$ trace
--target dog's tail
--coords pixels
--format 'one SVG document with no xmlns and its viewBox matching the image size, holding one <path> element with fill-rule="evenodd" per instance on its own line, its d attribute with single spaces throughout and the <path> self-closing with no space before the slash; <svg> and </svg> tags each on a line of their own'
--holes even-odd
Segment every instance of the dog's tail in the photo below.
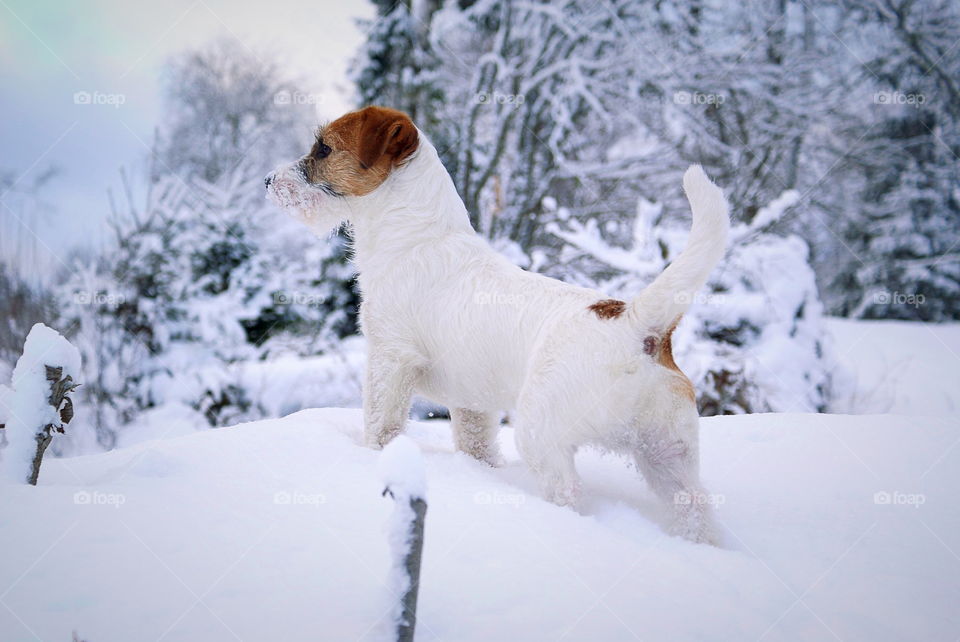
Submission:
<svg viewBox="0 0 960 642">
<path fill-rule="evenodd" d="M 675 324 L 692 303 L 695 294 L 704 284 L 710 271 L 722 257 L 725 251 L 729 225 L 728 204 L 720 188 L 711 182 L 700 165 L 693 165 L 684 173 L 683 186 L 692 210 L 693 220 L 691 232 L 685 249 L 666 269 L 631 302 L 632 311 L 641 326 L 646 329 L 665 332 Z"/>
</svg>

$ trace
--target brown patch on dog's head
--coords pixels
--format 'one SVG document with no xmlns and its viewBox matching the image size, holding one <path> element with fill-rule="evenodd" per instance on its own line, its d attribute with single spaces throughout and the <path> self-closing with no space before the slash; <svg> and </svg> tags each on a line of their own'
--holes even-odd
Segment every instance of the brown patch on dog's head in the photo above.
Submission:
<svg viewBox="0 0 960 642">
<path fill-rule="evenodd" d="M 303 172 L 308 182 L 321 185 L 324 189 L 336 195 L 362 196 L 370 193 L 384 182 L 392 170 L 403 165 L 419 147 L 419 133 L 410 118 L 402 112 L 388 108 L 371 106 L 347 114 L 320 129 L 310 153 L 302 161 Z"/>
<path fill-rule="evenodd" d="M 624 312 L 626 305 L 624 301 L 609 299 L 603 299 L 587 307 L 594 313 L 601 319 L 610 319 L 619 317 Z"/>
</svg>

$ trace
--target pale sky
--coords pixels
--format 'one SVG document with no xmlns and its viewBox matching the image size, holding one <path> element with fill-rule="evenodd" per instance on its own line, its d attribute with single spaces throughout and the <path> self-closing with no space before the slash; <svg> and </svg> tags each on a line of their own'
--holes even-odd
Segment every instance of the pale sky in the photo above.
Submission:
<svg viewBox="0 0 960 642">
<path fill-rule="evenodd" d="M 352 106 L 353 89 L 346 78 L 348 63 L 364 38 L 354 19 L 372 17 L 375 9 L 365 0 L 273 0 L 269 2 L 241 0 L 165 0 L 158 2 L 122 0 L 0 0 L 0 172 L 13 174 L 21 187 L 52 164 L 63 170 L 45 196 L 55 211 L 19 223 L 8 208 L 0 205 L 0 251 L 9 252 L 10 243 L 35 242 L 39 260 L 53 260 L 73 243 L 98 246 L 108 208 L 106 187 L 119 188 L 119 169 L 124 166 L 134 175 L 142 171 L 160 111 L 161 92 L 160 73 L 164 62 L 173 54 L 221 37 L 234 38 L 255 51 L 265 49 L 277 53 L 295 76 L 305 80 L 304 90 L 322 95 L 317 119 L 335 117 Z M 75 92 L 123 95 L 124 104 L 74 104 Z M 0 197 L 7 205 L 19 210 L 15 202 Z"/>
</svg>

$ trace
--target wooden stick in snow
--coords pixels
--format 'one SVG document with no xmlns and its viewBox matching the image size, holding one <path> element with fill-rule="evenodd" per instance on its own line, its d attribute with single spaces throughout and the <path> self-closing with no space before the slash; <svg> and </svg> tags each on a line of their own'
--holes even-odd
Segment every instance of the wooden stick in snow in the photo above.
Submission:
<svg viewBox="0 0 960 642">
<path fill-rule="evenodd" d="M 62 367 L 54 367 L 46 365 L 46 379 L 51 385 L 51 392 L 48 400 L 50 405 L 57 411 L 60 421 L 56 424 L 48 424 L 40 428 L 35 436 L 37 445 L 27 482 L 32 485 L 37 484 L 42 458 L 53 437 L 53 432 L 63 433 L 65 425 L 73 419 L 73 408 L 72 401 L 68 395 L 80 384 L 74 384 L 70 375 L 62 378 Z"/>
<path fill-rule="evenodd" d="M 425 470 L 419 447 L 410 438 L 402 435 L 395 438 L 385 447 L 378 464 L 385 488 L 382 495 L 389 495 L 397 502 L 389 526 L 390 543 L 393 557 L 391 582 L 400 598 L 400 603 L 395 616 L 397 642 L 413 642 L 416 623 L 416 614 L 424 536 L 425 516 L 427 508 Z"/>
<path fill-rule="evenodd" d="M 396 642 L 413 642 L 415 630 L 420 571 L 424 537 L 425 516 L 427 505 L 423 499 L 412 496 L 409 500 L 409 507 L 413 514 L 413 518 L 409 524 L 409 546 L 403 562 L 403 567 L 409 580 L 405 593 L 401 596 L 402 614 L 397 624 Z M 383 493 L 393 496 L 388 487 Z"/>
</svg>

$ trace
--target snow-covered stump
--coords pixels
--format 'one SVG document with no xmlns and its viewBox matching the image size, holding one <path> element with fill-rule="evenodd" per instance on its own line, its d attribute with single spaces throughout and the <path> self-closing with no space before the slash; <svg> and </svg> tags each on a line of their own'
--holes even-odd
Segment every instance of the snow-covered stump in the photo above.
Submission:
<svg viewBox="0 0 960 642">
<path fill-rule="evenodd" d="M 0 418 L 6 445 L 0 453 L 3 471 L 10 480 L 36 485 L 43 456 L 55 433 L 64 433 L 64 426 L 73 419 L 73 404 L 69 395 L 79 384 L 74 381 L 80 372 L 80 355 L 76 348 L 57 332 L 38 322 L 33 326 L 25 342 L 23 352 L 14 368 L 10 388 L 0 389 Z"/>
<path fill-rule="evenodd" d="M 395 438 L 384 448 L 379 461 L 380 475 L 385 487 L 382 495 L 389 495 L 397 502 L 389 523 L 388 534 L 392 557 L 392 561 L 389 585 L 401 599 L 395 610 L 396 642 L 412 642 L 414 638 L 421 561 L 424 538 L 425 513 L 427 509 L 424 465 L 419 448 L 410 438 L 401 435 Z"/>
</svg>

